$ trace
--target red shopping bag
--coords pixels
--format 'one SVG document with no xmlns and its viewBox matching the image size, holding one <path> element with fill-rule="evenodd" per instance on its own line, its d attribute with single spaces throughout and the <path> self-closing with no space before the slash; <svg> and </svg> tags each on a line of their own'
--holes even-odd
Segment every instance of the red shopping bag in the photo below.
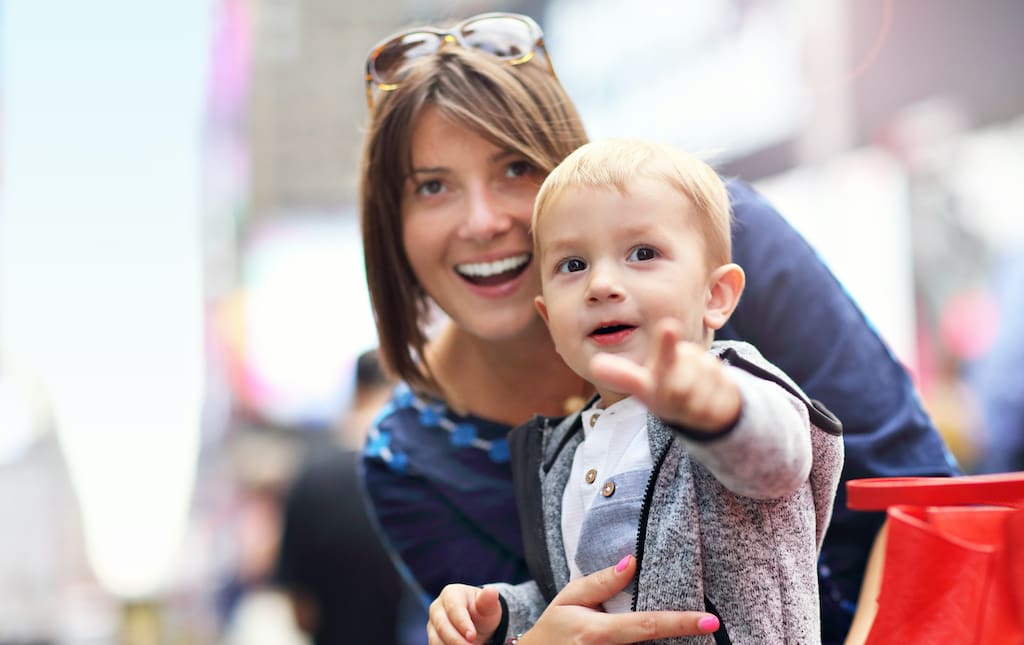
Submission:
<svg viewBox="0 0 1024 645">
<path fill-rule="evenodd" d="M 866 644 L 993 644 L 1024 645 L 1024 472 L 1000 474 L 945 477 L 877 478 L 848 481 L 848 508 L 856 510 L 887 510 L 888 530 L 877 613 L 867 639 Z"/>
</svg>

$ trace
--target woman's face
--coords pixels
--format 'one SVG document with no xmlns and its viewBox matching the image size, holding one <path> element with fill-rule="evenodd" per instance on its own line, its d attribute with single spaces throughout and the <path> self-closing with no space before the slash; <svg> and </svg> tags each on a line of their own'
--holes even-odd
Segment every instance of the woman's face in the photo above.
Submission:
<svg viewBox="0 0 1024 645">
<path fill-rule="evenodd" d="M 405 180 L 402 197 L 403 245 L 419 283 L 455 323 L 471 334 L 493 341 L 515 337 L 540 322 L 533 306 L 533 299 L 539 292 L 539 279 L 534 264 L 529 228 L 534 199 L 543 175 L 519 155 L 498 147 L 472 131 L 450 122 L 433 106 L 423 111 L 414 129 L 412 141 L 412 175 Z"/>
</svg>

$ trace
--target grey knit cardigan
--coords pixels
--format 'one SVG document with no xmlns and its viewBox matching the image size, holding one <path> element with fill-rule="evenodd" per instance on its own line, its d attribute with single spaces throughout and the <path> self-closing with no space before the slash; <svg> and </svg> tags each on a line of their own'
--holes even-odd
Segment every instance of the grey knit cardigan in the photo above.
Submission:
<svg viewBox="0 0 1024 645">
<path fill-rule="evenodd" d="M 654 467 L 638 529 L 638 571 L 633 601 L 633 610 L 714 610 L 733 644 L 820 643 L 820 623 L 816 561 L 830 517 L 843 462 L 841 424 L 822 404 L 809 400 L 790 379 L 745 342 L 715 342 L 711 351 L 729 364 L 769 381 L 799 401 L 796 406 L 808 420 L 813 461 L 808 476 L 780 496 L 762 500 L 734 493 L 704 465 L 716 458 L 716 443 L 729 441 L 731 455 L 742 455 L 747 423 L 759 423 L 747 418 L 751 390 L 740 385 L 745 407 L 737 426 L 724 438 L 703 442 L 692 441 L 693 434 L 670 428 L 649 414 L 648 432 Z M 492 642 L 504 642 L 505 636 L 525 632 L 537 619 L 553 595 L 570 581 L 563 545 L 560 516 L 562 497 L 572 466 L 575 450 L 583 439 L 579 412 L 552 426 L 542 416 L 516 429 L 509 436 L 528 563 L 534 580 L 520 585 L 496 584 L 507 612 Z M 716 641 L 712 635 L 657 640 L 661 643 L 710 645 Z"/>
</svg>

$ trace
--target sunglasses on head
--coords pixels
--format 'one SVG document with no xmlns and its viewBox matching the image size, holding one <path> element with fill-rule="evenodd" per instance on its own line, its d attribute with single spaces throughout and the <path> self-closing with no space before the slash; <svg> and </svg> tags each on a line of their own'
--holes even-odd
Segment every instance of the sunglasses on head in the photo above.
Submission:
<svg viewBox="0 0 1024 645">
<path fill-rule="evenodd" d="M 406 62 L 436 53 L 447 45 L 454 44 L 489 54 L 514 66 L 530 61 L 538 50 L 543 53 L 553 75 L 554 70 L 543 43 L 543 33 L 539 25 L 527 15 L 493 12 L 481 14 L 465 19 L 448 30 L 443 30 L 431 27 L 419 27 L 391 35 L 372 48 L 366 60 L 366 94 L 368 106 L 372 110 L 376 92 L 392 91 L 398 88 L 405 73 Z"/>
</svg>

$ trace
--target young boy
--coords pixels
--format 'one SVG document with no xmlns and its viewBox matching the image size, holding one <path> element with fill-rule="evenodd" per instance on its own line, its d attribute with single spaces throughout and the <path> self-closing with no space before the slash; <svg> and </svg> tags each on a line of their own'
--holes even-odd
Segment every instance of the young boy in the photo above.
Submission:
<svg viewBox="0 0 1024 645">
<path fill-rule="evenodd" d="M 543 290 L 535 302 L 564 361 L 594 385 L 598 396 L 583 410 L 553 425 L 539 418 L 513 431 L 510 438 L 527 558 L 534 581 L 516 586 L 497 584 L 484 589 L 450 584 L 432 606 L 429 630 L 433 642 L 499 642 L 530 627 L 545 605 L 568 581 L 636 556 L 638 571 L 630 587 L 604 604 L 607 611 L 652 610 L 707 610 L 720 617 L 721 629 L 686 642 L 809 643 L 820 641 L 816 559 L 830 515 L 842 464 L 841 426 L 832 414 L 806 396 L 749 344 L 712 341 L 734 310 L 745 284 L 744 271 L 731 261 L 729 202 L 723 182 L 710 167 L 693 157 L 652 143 L 610 140 L 585 145 L 565 159 L 546 179 L 537 197 L 532 228 Z"/>
</svg>

